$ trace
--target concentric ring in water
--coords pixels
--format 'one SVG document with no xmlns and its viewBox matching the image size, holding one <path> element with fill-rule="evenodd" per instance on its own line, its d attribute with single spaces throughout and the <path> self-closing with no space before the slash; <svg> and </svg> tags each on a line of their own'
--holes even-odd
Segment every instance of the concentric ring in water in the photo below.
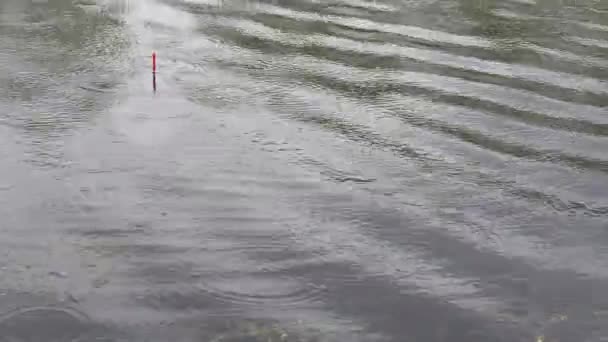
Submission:
<svg viewBox="0 0 608 342">
<path fill-rule="evenodd" d="M 0 317 L 0 342 L 60 342 L 75 341 L 91 328 L 90 321 L 87 316 L 73 309 L 67 308 L 47 306 L 39 307 L 22 308 L 8 312 Z"/>
<path fill-rule="evenodd" d="M 311 283 L 302 282 L 292 278 L 284 277 L 277 281 L 277 278 L 271 277 L 265 277 L 261 275 L 233 278 L 231 277 L 217 277 L 210 279 L 206 279 L 202 285 L 203 290 L 209 295 L 217 300 L 231 304 L 245 305 L 250 306 L 278 306 L 311 305 L 317 301 L 324 294 L 324 288 Z"/>
</svg>

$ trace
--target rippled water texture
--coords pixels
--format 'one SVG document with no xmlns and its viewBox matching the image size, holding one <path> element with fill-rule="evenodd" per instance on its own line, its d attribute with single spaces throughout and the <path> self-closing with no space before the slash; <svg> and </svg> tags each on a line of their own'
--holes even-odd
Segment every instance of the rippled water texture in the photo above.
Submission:
<svg viewBox="0 0 608 342">
<path fill-rule="evenodd" d="M 239 0 L 1 0 L 0 7 L 0 342 L 332 341 L 459 342 L 608 342 L 608 3 L 602 0 L 383 0 L 279 0 L 254 2 Z M 157 90 L 152 90 L 151 51 L 158 52 Z"/>
</svg>

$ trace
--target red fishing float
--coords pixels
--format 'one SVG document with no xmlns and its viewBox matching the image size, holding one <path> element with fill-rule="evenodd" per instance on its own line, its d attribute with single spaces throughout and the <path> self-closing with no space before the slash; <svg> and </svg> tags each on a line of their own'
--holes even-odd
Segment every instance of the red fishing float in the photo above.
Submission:
<svg viewBox="0 0 608 342">
<path fill-rule="evenodd" d="M 156 73 L 156 54 L 154 51 L 152 54 L 152 72 L 155 73 Z"/>
</svg>

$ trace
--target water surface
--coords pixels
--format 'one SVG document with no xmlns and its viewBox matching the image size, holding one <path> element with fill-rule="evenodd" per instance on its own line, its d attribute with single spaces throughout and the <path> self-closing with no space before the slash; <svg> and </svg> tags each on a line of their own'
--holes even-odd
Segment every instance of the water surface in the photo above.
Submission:
<svg viewBox="0 0 608 342">
<path fill-rule="evenodd" d="M 280 0 L 276 1 L 208 0 L 3 0 L 0 4 L 0 210 L 0 341 L 418 341 L 608 341 L 608 55 L 608 5 L 602 1 L 488 0 Z M 158 52 L 157 91 L 152 91 L 151 51 Z"/>
</svg>

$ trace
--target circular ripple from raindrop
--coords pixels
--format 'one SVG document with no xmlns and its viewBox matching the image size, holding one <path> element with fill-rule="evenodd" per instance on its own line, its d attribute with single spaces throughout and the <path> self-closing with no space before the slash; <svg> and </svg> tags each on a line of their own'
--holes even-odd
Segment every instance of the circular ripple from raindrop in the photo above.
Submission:
<svg viewBox="0 0 608 342">
<path fill-rule="evenodd" d="M 213 279 L 206 279 L 202 285 L 202 290 L 216 300 L 229 304 L 251 306 L 276 306 L 312 305 L 320 300 L 325 292 L 325 288 L 311 283 L 302 282 L 289 277 L 250 276 L 236 277 L 216 277 Z"/>
<path fill-rule="evenodd" d="M 14 310 L 0 316 L 0 342 L 60 342 L 75 341 L 90 329 L 90 321 L 86 315 L 72 309 L 55 307 L 33 307 Z"/>
</svg>

